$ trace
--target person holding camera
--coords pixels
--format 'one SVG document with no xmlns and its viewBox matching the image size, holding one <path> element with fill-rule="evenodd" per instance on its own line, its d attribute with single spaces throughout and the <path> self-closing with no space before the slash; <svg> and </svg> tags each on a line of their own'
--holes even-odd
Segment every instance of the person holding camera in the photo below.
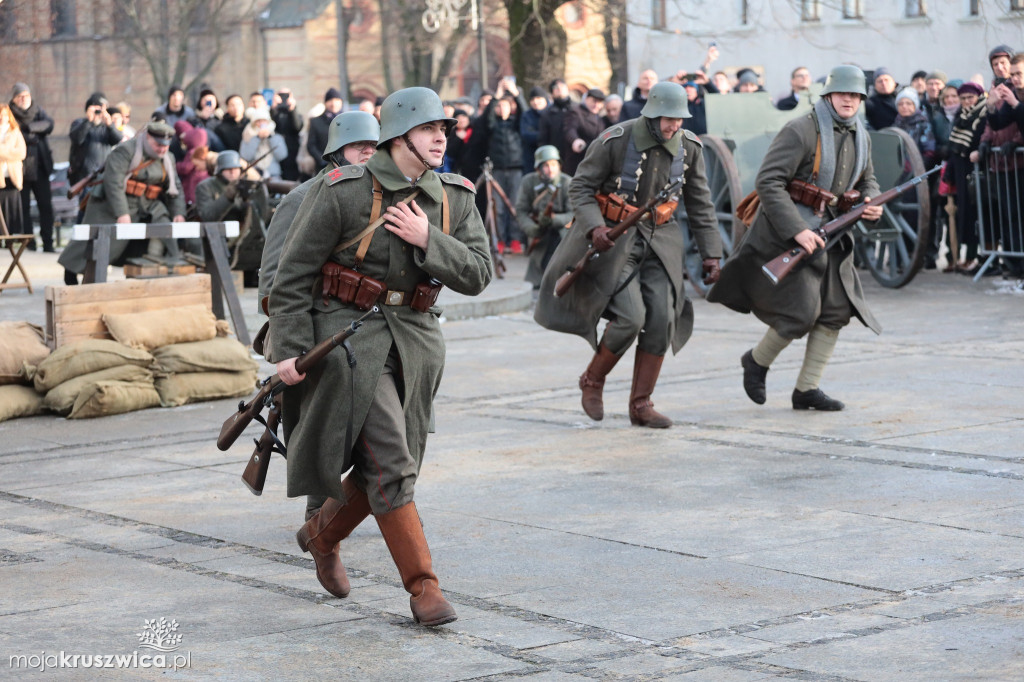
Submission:
<svg viewBox="0 0 1024 682">
<path fill-rule="evenodd" d="M 213 91 L 207 87 L 200 91 L 195 116 L 187 120 L 193 128 L 201 128 L 206 131 L 207 145 L 210 151 L 219 153 L 226 148 L 223 142 L 217 134 L 215 129 L 222 123 L 218 99 Z"/>
<path fill-rule="evenodd" d="M 283 137 L 287 148 L 287 156 L 280 161 L 282 179 L 292 181 L 298 180 L 300 176 L 297 159 L 301 142 L 300 135 L 303 125 L 303 118 L 297 109 L 297 102 L 289 88 L 281 88 L 275 95 L 275 105 L 271 111 L 271 118 L 276 126 L 276 132 Z"/>
<path fill-rule="evenodd" d="M 94 92 L 88 99 L 85 105 L 85 116 L 74 121 L 70 126 L 69 183 L 74 184 L 88 175 L 97 171 L 102 167 L 113 147 L 122 141 L 123 135 L 114 125 L 112 118 L 107 111 L 107 101 L 102 92 Z"/>
</svg>

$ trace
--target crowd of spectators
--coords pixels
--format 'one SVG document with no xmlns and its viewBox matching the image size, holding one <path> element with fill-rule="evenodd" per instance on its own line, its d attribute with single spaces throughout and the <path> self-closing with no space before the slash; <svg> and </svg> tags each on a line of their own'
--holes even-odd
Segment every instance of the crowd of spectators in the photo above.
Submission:
<svg viewBox="0 0 1024 682">
<path fill-rule="evenodd" d="M 882 65 L 869 72 L 869 93 L 862 110 L 868 129 L 900 128 L 916 143 L 927 168 L 946 161 L 947 169 L 931 183 L 933 205 L 957 204 L 956 234 L 948 234 L 945 211 L 933 210 L 933 231 L 926 267 L 935 267 L 943 229 L 947 235 L 947 271 L 977 271 L 979 210 L 970 180 L 975 162 L 989 163 L 993 172 L 1006 173 L 1023 164 L 1016 154 L 989 154 L 1022 142 L 1024 125 L 1024 57 L 1002 44 L 988 54 L 993 74 L 953 80 L 940 70 L 913 72 L 902 86 L 895 71 Z M 627 98 L 578 84 L 573 91 L 563 79 L 552 80 L 546 88 L 532 87 L 526 99 L 511 77 L 501 79 L 494 90 L 483 90 L 475 101 L 465 97 L 446 102 L 446 111 L 458 122 L 451 138 L 443 170 L 457 172 L 477 182 L 489 162 L 490 177 L 514 206 L 522 176 L 533 171 L 536 148 L 549 144 L 558 150 L 563 173 L 572 175 L 591 144 L 605 128 L 639 116 L 651 87 L 660 81 L 656 70 L 644 69 Z M 186 198 L 193 202 L 196 186 L 210 175 L 218 152 L 238 151 L 243 165 L 254 164 L 265 178 L 298 181 L 317 173 L 325 164 L 321 157 L 332 119 L 347 108 L 377 113 L 382 98 L 346 103 L 341 92 L 332 87 L 304 119 L 291 89 L 281 88 L 269 98 L 260 92 L 229 95 L 222 101 L 211 87 L 203 85 L 191 107 L 181 86 L 170 87 L 166 99 L 150 116 L 173 126 L 179 135 L 172 147 Z M 52 214 L 47 181 L 54 164 L 46 138 L 54 131 L 54 121 L 32 100 L 28 84 L 17 83 L 6 116 L 17 124 L 6 134 L 9 139 L 20 132 L 27 149 L 17 187 L 22 202 L 3 202 L 11 233 L 32 233 L 29 203 L 33 194 L 39 207 L 40 236 L 45 250 L 53 251 Z M 83 115 L 70 125 L 69 179 L 72 184 L 99 170 L 112 146 L 135 135 L 128 103 L 111 104 L 100 91 L 87 98 Z M 676 71 L 665 78 L 685 87 L 692 113 L 683 126 L 697 135 L 707 133 L 706 96 L 763 92 L 762 74 L 752 68 L 711 71 L 720 54 L 713 44 L 698 69 Z M 518 253 L 524 249 L 524 237 L 502 198 L 481 190 L 477 205 L 487 213 L 486 195 L 492 196 L 500 249 Z M 771 99 L 778 110 L 793 110 L 812 97 L 812 70 L 800 64 L 789 73 L 789 88 Z M 1001 228 L 1006 235 L 1020 219 L 1016 202 Z M 0 188 L 9 196 L 13 180 L 9 169 Z M 1021 189 L 1009 187 L 1014 203 Z"/>
</svg>

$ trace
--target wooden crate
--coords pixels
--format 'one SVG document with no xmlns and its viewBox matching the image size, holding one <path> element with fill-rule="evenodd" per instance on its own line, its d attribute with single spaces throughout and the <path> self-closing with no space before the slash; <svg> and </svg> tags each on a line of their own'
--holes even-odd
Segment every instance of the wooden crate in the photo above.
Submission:
<svg viewBox="0 0 1024 682">
<path fill-rule="evenodd" d="M 189 305 L 201 304 L 212 310 L 211 280 L 209 274 L 195 274 L 176 277 L 164 277 L 152 279 L 132 279 L 123 281 L 67 286 L 49 286 L 45 288 L 46 311 L 46 342 L 53 350 L 70 342 L 88 338 L 111 338 L 101 316 L 105 313 L 133 313 Z"/>
<path fill-rule="evenodd" d="M 125 277 L 129 279 L 136 278 L 152 278 L 159 277 L 188 275 L 196 273 L 196 266 L 182 264 L 171 266 L 160 264 L 154 262 L 141 265 L 126 263 L 123 267 Z"/>
</svg>

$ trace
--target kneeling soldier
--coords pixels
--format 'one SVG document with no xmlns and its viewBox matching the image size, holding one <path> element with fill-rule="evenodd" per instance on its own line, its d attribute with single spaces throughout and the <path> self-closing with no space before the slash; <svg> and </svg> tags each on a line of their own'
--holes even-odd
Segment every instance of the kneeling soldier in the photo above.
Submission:
<svg viewBox="0 0 1024 682">
<path fill-rule="evenodd" d="M 535 289 L 539 288 L 544 271 L 563 235 L 564 229 L 571 221 L 572 211 L 569 196 L 569 187 L 572 177 L 562 172 L 559 152 L 555 146 L 543 145 L 534 152 L 535 171 L 524 176 L 520 185 L 516 202 L 517 220 L 528 240 L 527 253 L 530 258 L 525 278 Z"/>
<path fill-rule="evenodd" d="M 442 285 L 469 296 L 479 294 L 493 277 L 487 237 L 474 203 L 474 183 L 458 175 L 433 173 L 443 162 L 448 136 L 456 121 L 446 118 L 439 95 L 425 88 L 410 88 L 391 94 L 381 107 L 381 137 L 376 152 L 365 165 L 337 167 L 320 177 L 308 191 L 286 239 L 269 302 L 271 353 L 281 379 L 299 389 L 285 393 L 302 404 L 289 441 L 288 494 L 328 496 L 322 508 L 297 532 L 299 546 L 313 555 L 321 584 L 334 596 L 345 597 L 351 588 L 339 555 L 339 544 L 370 512 L 374 515 L 408 592 L 414 619 L 425 626 L 454 621 L 456 614 L 441 592 L 413 498 L 444 362 L 444 342 L 433 302 Z M 297 357 L 377 305 L 383 312 L 370 316 L 349 342 L 359 362 L 351 366 L 343 353 L 335 352 L 303 376 L 294 371 Z"/>
</svg>

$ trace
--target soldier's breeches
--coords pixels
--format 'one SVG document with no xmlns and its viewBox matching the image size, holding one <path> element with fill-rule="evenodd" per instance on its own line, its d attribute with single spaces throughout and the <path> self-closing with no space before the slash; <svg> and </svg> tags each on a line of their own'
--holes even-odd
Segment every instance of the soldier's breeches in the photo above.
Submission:
<svg viewBox="0 0 1024 682">
<path fill-rule="evenodd" d="M 616 355 L 624 354 L 639 336 L 638 348 L 649 354 L 661 356 L 667 354 L 674 329 L 675 313 L 675 297 L 673 285 L 665 269 L 655 254 L 651 253 L 644 258 L 645 243 L 637 238 L 621 274 L 616 288 L 620 288 L 639 265 L 639 273 L 609 301 L 607 312 L 611 318 L 604 332 L 603 343 Z"/>
<path fill-rule="evenodd" d="M 361 432 L 353 448 L 352 457 L 353 467 L 350 475 L 358 488 L 366 491 L 373 515 L 382 514 L 413 501 L 414 488 L 419 469 L 419 463 L 409 450 L 406 434 L 406 423 L 396 381 L 399 364 L 397 355 L 392 352 L 378 381 L 374 396 Z"/>
</svg>

